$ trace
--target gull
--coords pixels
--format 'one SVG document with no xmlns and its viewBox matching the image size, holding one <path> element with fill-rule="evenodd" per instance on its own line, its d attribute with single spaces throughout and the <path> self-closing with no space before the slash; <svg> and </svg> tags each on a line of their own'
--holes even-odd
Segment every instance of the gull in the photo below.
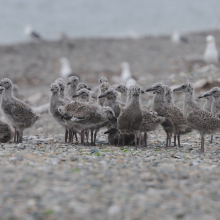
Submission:
<svg viewBox="0 0 220 220">
<path fill-rule="evenodd" d="M 42 39 L 40 35 L 40 34 L 33 30 L 32 26 L 29 24 L 27 24 L 24 29 L 24 34 L 32 38 L 32 39 L 41 40 Z"/>
<path fill-rule="evenodd" d="M 215 65 L 219 63 L 219 55 L 218 50 L 217 50 L 214 36 L 210 35 L 209 34 L 206 38 L 206 48 L 204 54 L 204 61 L 208 64 L 215 64 Z"/>
</svg>

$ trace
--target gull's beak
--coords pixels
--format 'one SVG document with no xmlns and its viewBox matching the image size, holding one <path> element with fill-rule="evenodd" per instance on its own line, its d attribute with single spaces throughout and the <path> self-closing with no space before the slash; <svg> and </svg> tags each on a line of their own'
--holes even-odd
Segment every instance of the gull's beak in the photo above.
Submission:
<svg viewBox="0 0 220 220">
<path fill-rule="evenodd" d="M 155 91 L 157 89 L 153 88 L 150 88 L 145 91 L 148 92 Z"/>
<path fill-rule="evenodd" d="M 79 96 L 79 95 L 73 95 L 72 98 L 80 97 Z"/>
<path fill-rule="evenodd" d="M 200 99 L 205 97 L 204 94 L 203 96 L 199 96 L 198 98 Z"/>
<path fill-rule="evenodd" d="M 103 133 L 105 134 L 109 134 L 111 132 L 108 130 Z"/>
<path fill-rule="evenodd" d="M 181 90 L 181 87 L 179 87 L 174 89 L 173 88 L 173 92 L 179 92 L 177 91 Z"/>
<path fill-rule="evenodd" d="M 101 95 L 97 98 L 101 98 L 106 97 L 106 95 Z"/>
<path fill-rule="evenodd" d="M 207 97 L 211 95 L 208 93 L 206 94 L 204 94 L 203 97 Z"/>
</svg>

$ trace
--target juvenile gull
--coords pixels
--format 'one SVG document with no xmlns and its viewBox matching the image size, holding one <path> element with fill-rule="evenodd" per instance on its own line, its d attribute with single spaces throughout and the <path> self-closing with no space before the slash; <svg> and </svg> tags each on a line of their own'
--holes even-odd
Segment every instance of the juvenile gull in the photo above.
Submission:
<svg viewBox="0 0 220 220">
<path fill-rule="evenodd" d="M 128 102 L 127 101 L 127 97 L 128 89 L 125 85 L 124 83 L 120 83 L 115 89 L 117 91 L 121 93 L 120 101 L 124 103 Z"/>
<path fill-rule="evenodd" d="M 96 104 L 80 103 L 76 102 L 72 102 L 64 106 L 62 106 L 58 108 L 59 112 L 63 115 L 66 120 L 66 123 L 71 127 L 77 130 L 77 131 L 81 131 L 89 129 L 90 130 L 95 131 L 95 135 L 93 140 L 93 132 L 91 132 L 91 145 L 95 145 L 96 138 L 96 134 L 99 130 L 100 128 L 108 126 L 112 126 L 116 127 L 117 125 L 117 120 L 113 111 L 110 107 L 102 107 Z M 84 137 L 82 140 L 84 141 Z"/>
<path fill-rule="evenodd" d="M 67 142 L 68 136 L 68 132 L 70 138 L 69 138 L 71 141 L 71 132 L 66 125 L 62 115 L 59 113 L 58 108 L 59 106 L 63 106 L 67 103 L 64 100 L 59 97 L 59 92 L 60 89 L 58 84 L 57 83 L 53 83 L 50 85 L 50 89 L 52 93 L 50 100 L 50 104 L 49 111 L 50 114 L 55 120 L 57 122 L 62 126 L 65 128 L 65 142 Z"/>
<path fill-rule="evenodd" d="M 88 89 L 84 88 L 82 90 L 81 88 L 78 92 L 77 90 L 77 94 L 72 96 L 73 98 L 77 98 L 77 101 L 80 102 L 90 102 L 91 96 L 90 91 Z"/>
<path fill-rule="evenodd" d="M 205 105 L 204 103 L 203 109 L 210 112 L 219 118 L 220 118 L 220 89 L 217 87 L 212 88 L 210 91 L 209 91 L 203 94 L 203 96 L 198 97 L 201 98 L 205 98 L 206 100 Z M 213 135 L 211 135 L 211 144 L 213 141 Z"/>
<path fill-rule="evenodd" d="M 217 65 L 219 62 L 219 55 L 218 50 L 217 50 L 214 36 L 210 35 L 209 34 L 206 38 L 206 48 L 204 54 L 204 61 L 208 64 L 213 64 Z"/>
<path fill-rule="evenodd" d="M 108 79 L 105 77 L 101 77 L 99 80 L 99 84 L 106 83 L 108 83 Z"/>
<path fill-rule="evenodd" d="M 13 137 L 13 131 L 11 125 L 8 124 L 1 120 L 0 121 L 0 143 L 6 143 L 10 141 Z M 0 95 L 1 97 L 4 90 L 4 88 L 2 87 L 0 87 Z"/>
<path fill-rule="evenodd" d="M 118 129 L 113 127 L 110 128 L 110 129 L 104 132 L 104 134 L 108 134 L 108 140 L 109 144 L 114 145 L 120 144 L 120 145 L 122 144 L 122 140 L 120 138 L 120 133 Z M 135 134 L 134 136 L 134 134 L 128 134 L 130 135 L 124 134 L 124 144 L 126 145 L 130 145 L 130 146 L 134 145 Z"/>
<path fill-rule="evenodd" d="M 79 78 L 76 76 L 70 76 L 68 79 L 68 81 L 66 89 L 65 93 L 66 91 L 66 96 L 70 98 L 71 100 L 72 98 L 73 97 L 71 96 L 76 95 L 76 89 L 78 85 L 79 81 Z"/>
<path fill-rule="evenodd" d="M 23 130 L 32 126 L 40 117 L 40 116 L 35 113 L 31 107 L 22 101 L 14 97 L 12 93 L 13 85 L 12 81 L 7 78 L 5 78 L 0 81 L 0 86 L 4 87 L 4 91 L 2 96 L 2 100 L 1 104 L 2 112 L 6 120 L 13 126 L 15 130 L 14 137 L 14 141 L 17 142 L 22 142 L 23 134 Z"/>
<path fill-rule="evenodd" d="M 118 118 L 118 128 L 120 132 L 122 135 L 123 140 L 122 143 L 124 146 L 124 137 L 123 139 L 124 134 L 135 134 L 135 145 L 137 149 L 137 136 L 139 133 L 139 148 L 140 146 L 141 137 L 140 134 L 140 129 L 142 121 L 142 111 L 140 101 L 140 96 L 141 90 L 139 86 L 137 85 L 135 86 L 133 86 L 129 87 L 129 91 L 128 91 L 131 98 L 130 99 L 127 103 L 126 106 L 121 108 L 121 110 L 120 114 Z"/>
<path fill-rule="evenodd" d="M 194 98 L 194 90 L 192 84 L 188 83 L 186 83 L 173 90 L 174 92 L 179 91 L 181 91 L 185 93 L 184 107 L 184 116 L 186 120 L 190 127 L 191 127 L 199 132 L 201 137 L 201 152 L 204 153 L 204 136 L 207 134 L 212 134 L 220 130 L 220 120 L 218 117 L 207 111 L 203 110 L 195 103 Z"/>
<path fill-rule="evenodd" d="M 192 130 L 192 128 L 188 126 L 186 126 L 184 131 L 183 126 L 181 130 L 181 132 L 178 128 L 177 130 L 174 134 L 174 146 L 176 146 L 176 137 L 178 140 L 178 146 L 180 146 L 180 136 L 181 134 L 185 134 L 191 132 Z M 165 93 L 164 98 L 165 96 L 165 101 L 171 105 L 173 105 L 174 107 L 173 100 L 173 93 L 170 87 L 166 85 L 165 86 Z M 182 112 L 181 109 L 180 111 Z"/>
<path fill-rule="evenodd" d="M 154 86 L 149 89 L 145 90 L 147 91 L 145 92 L 154 91 L 155 94 L 153 102 L 153 110 L 157 112 L 159 116 L 165 117 L 166 118 L 165 122 L 161 124 L 167 134 L 167 142 L 166 146 L 170 146 L 171 148 L 171 141 L 172 133 L 179 136 L 178 137 L 178 144 L 180 147 L 180 136 L 181 134 L 185 134 L 191 131 L 191 127 L 189 127 L 184 118 L 183 115 L 182 110 L 170 103 L 167 103 L 165 99 L 165 94 L 166 86 L 161 83 L 156 83 Z"/>
<path fill-rule="evenodd" d="M 110 89 L 108 90 L 97 98 L 104 98 L 104 97 L 106 98 L 104 102 L 103 106 L 108 106 L 112 108 L 112 109 L 115 113 L 116 117 L 118 117 L 120 113 L 120 106 L 119 106 L 120 104 L 118 100 L 117 99 L 118 93 L 114 90 L 116 89 Z"/>
<path fill-rule="evenodd" d="M 87 85 L 84 83 L 79 83 L 77 86 L 76 91 L 80 91 L 78 90 L 84 89 L 91 90 L 91 88 Z"/>
<path fill-rule="evenodd" d="M 59 78 L 55 80 L 54 83 L 57 83 L 59 87 L 59 97 L 63 99 L 64 99 L 65 84 L 65 80 L 61 78 Z"/>
<path fill-rule="evenodd" d="M 102 95 L 108 90 L 109 86 L 108 82 L 102 82 L 100 85 L 98 93 L 98 97 Z M 103 106 L 104 103 L 106 99 L 105 97 L 101 98 L 98 98 L 97 101 L 99 105 Z"/>
</svg>

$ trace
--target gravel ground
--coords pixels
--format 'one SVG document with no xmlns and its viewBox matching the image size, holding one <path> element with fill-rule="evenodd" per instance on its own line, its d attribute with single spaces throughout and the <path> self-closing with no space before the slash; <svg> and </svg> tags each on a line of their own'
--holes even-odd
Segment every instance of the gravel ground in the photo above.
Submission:
<svg viewBox="0 0 220 220">
<path fill-rule="evenodd" d="M 165 148 L 165 133 L 161 128 L 149 134 L 149 147 L 136 150 L 128 145 L 122 148 L 108 145 L 107 136 L 103 134 L 105 130 L 99 131 L 96 149 L 99 153 L 90 153 L 91 147 L 78 144 L 69 145 L 64 143 L 64 129 L 57 124 L 46 112 L 42 117 L 32 128 L 25 130 L 24 144 L 9 143 L 0 145 L 0 220 L 7 220 L 26 219 L 35 220 L 72 219 L 76 220 L 81 219 L 133 219 L 205 219 L 219 219 L 220 184 L 219 153 L 220 136 L 215 135 L 213 144 L 209 143 L 210 137 L 206 138 L 205 154 L 200 154 L 200 137 L 195 131 L 182 137 L 182 147 Z M 0 53 L 1 77 L 9 77 L 20 85 L 20 93 L 35 106 L 49 102 L 49 84 L 59 76 L 59 67 L 55 60 L 65 54 L 72 62 L 73 67 L 83 80 L 95 86 L 100 75 L 110 76 L 119 73 L 118 64 L 125 60 L 130 62 L 134 73 L 144 89 L 156 81 L 161 81 L 170 85 L 179 84 L 188 80 L 195 82 L 202 78 L 215 79 L 219 78 L 219 70 L 202 73 L 194 72 L 187 72 L 181 73 L 184 69 L 178 58 L 191 53 L 202 53 L 204 49 L 205 37 L 208 32 L 189 34 L 189 40 L 195 44 L 172 46 L 167 37 L 132 39 L 84 39 L 72 40 L 63 46 L 62 41 L 54 42 L 31 43 L 6 46 L 0 46 Z M 141 103 L 150 105 L 152 94 L 143 94 Z M 181 98 L 175 97 L 179 106 L 182 106 Z M 213 32 L 214 36 L 220 32 Z M 201 106 L 204 101 L 200 100 Z M 195 93 L 198 98 L 199 93 Z"/>
<path fill-rule="evenodd" d="M 213 145 L 209 143 L 210 136 L 206 141 L 206 154 L 199 154 L 199 136 L 194 132 L 182 138 L 182 147 L 165 149 L 165 135 L 162 128 L 149 134 L 149 147 L 136 150 L 128 145 L 122 148 L 108 145 L 106 137 L 101 130 L 98 136 L 98 142 L 96 148 L 100 153 L 90 153 L 91 147 L 78 144 L 69 145 L 63 143 L 63 134 L 46 134 L 25 136 L 24 144 L 0 144 L 0 163 L 1 167 L 0 174 L 1 181 L 0 208 L 1 219 L 88 219 L 215 219 L 219 218 L 220 185 L 219 152 L 220 136 L 215 136 Z M 50 120 L 46 114 L 43 119 Z"/>
</svg>

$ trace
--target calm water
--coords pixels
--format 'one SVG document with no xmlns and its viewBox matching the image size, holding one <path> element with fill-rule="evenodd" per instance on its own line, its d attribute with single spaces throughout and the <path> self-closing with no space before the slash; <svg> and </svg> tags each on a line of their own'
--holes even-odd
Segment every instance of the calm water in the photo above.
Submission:
<svg viewBox="0 0 220 220">
<path fill-rule="evenodd" d="M 178 30 L 184 32 L 219 27 L 220 15 L 220 0 L 0 0 L 0 43 L 9 43 L 28 40 L 23 33 L 23 27 L 29 22 L 44 37 L 48 39 L 56 39 L 64 32 L 70 36 L 76 37 L 104 36 L 102 37 L 113 36 L 117 37 L 124 36 L 129 36 L 152 35 L 168 34 L 174 30 Z"/>
</svg>

